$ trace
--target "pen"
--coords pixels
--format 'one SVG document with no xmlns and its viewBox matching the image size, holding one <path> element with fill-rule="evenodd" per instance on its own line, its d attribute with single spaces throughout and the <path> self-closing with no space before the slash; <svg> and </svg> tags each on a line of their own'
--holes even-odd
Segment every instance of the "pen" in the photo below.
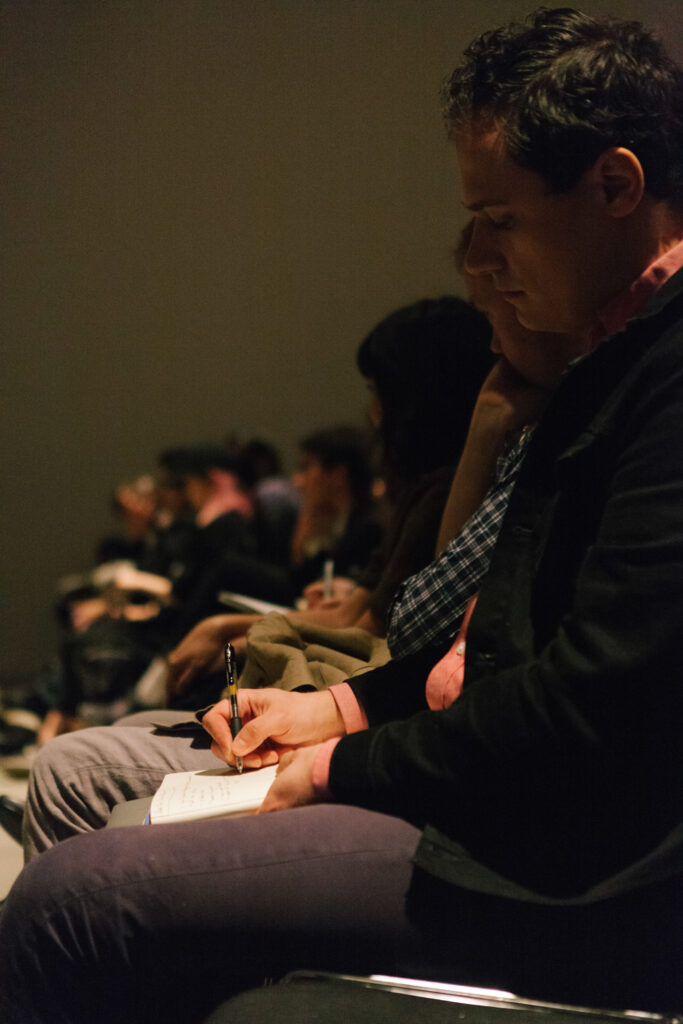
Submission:
<svg viewBox="0 0 683 1024">
<path fill-rule="evenodd" d="M 331 598 L 333 594 L 334 559 L 327 559 L 324 564 L 323 573 L 323 597 L 327 599 Z"/>
<path fill-rule="evenodd" d="M 231 710 L 230 727 L 231 734 L 234 739 L 243 726 L 239 712 L 237 697 L 237 688 L 234 673 L 234 658 L 235 654 L 234 649 L 230 643 L 227 643 L 224 648 L 226 668 L 226 672 Z M 236 766 L 239 773 L 243 772 L 243 763 L 242 758 L 238 756 L 236 759 Z"/>
</svg>

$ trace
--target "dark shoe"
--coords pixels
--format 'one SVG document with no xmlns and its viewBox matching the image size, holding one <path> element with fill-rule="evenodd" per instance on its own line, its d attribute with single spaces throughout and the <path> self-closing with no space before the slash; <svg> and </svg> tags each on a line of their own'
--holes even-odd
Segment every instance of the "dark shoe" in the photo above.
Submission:
<svg viewBox="0 0 683 1024">
<path fill-rule="evenodd" d="M 17 802 L 4 795 L 0 795 L 0 824 L 5 831 L 17 842 L 21 844 L 22 840 L 22 836 L 23 804 Z"/>
<path fill-rule="evenodd" d="M 8 755 L 18 753 L 27 744 L 35 740 L 35 732 L 22 726 L 14 725 L 4 721 L 0 721 L 0 755 Z"/>
</svg>

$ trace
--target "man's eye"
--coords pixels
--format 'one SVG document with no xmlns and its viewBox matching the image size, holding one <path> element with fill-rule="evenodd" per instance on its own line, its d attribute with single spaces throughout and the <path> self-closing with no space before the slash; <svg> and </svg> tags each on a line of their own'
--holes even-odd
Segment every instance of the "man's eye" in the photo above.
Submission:
<svg viewBox="0 0 683 1024">
<path fill-rule="evenodd" d="M 491 218 L 491 222 L 493 227 L 497 230 L 509 230 L 512 226 L 512 217 L 506 217 L 497 219 Z"/>
</svg>

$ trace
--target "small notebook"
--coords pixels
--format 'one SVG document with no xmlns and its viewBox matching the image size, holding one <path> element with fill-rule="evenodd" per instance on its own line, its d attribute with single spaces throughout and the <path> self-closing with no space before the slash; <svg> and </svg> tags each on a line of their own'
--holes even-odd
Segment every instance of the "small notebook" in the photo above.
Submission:
<svg viewBox="0 0 683 1024">
<path fill-rule="evenodd" d="M 152 799 L 149 811 L 149 820 L 151 824 L 225 817 L 251 813 L 258 809 L 275 778 L 278 765 L 272 765 L 238 774 L 233 768 L 220 768 L 167 774 Z"/>
</svg>

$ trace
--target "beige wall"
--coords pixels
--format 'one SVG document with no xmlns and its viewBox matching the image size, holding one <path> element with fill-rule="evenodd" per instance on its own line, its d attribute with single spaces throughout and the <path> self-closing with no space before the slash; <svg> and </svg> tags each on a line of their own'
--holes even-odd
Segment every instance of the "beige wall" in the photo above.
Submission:
<svg viewBox="0 0 683 1024">
<path fill-rule="evenodd" d="M 366 331 L 397 305 L 458 288 L 447 253 L 463 220 L 438 111 L 438 86 L 471 36 L 501 20 L 527 13 L 527 4 L 470 0 L 35 0 L 4 5 L 2 31 L 9 129 L 5 140 L 8 253 L 4 310 L 5 345 L 2 671 L 5 677 L 37 668 L 55 646 L 51 612 L 53 583 L 60 574 L 88 567 L 95 540 L 110 526 L 106 498 L 117 481 L 152 467 L 155 453 L 169 445 L 220 437 L 233 430 L 274 439 L 292 468 L 298 437 L 319 425 L 363 416 L 364 390 L 354 365 L 355 349 Z M 584 3 L 584 9 L 640 15 L 680 37 L 681 3 Z"/>
</svg>

